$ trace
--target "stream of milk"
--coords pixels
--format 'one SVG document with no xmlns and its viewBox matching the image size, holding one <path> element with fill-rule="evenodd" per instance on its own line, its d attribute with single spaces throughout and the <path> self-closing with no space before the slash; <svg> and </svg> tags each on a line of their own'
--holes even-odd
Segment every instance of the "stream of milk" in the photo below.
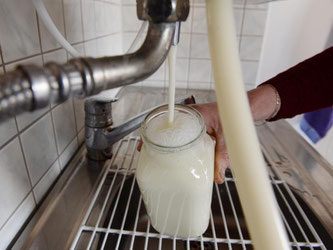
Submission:
<svg viewBox="0 0 333 250">
<path fill-rule="evenodd" d="M 169 126 L 173 123 L 174 117 L 175 94 L 175 90 L 176 72 L 176 62 L 177 46 L 171 46 L 168 57 L 169 75 L 169 82 L 168 101 L 168 118 Z"/>
</svg>

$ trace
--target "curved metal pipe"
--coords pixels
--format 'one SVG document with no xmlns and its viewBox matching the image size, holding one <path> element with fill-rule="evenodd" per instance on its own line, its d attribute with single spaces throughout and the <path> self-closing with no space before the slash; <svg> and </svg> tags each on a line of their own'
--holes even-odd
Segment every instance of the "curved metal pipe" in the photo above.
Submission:
<svg viewBox="0 0 333 250">
<path fill-rule="evenodd" d="M 27 111 L 31 111 L 45 107 L 52 103 L 58 103 L 72 97 L 83 97 L 99 93 L 102 90 L 114 88 L 140 81 L 148 77 L 158 69 L 165 59 L 172 43 L 176 26 L 176 22 L 171 23 L 150 23 L 145 41 L 139 49 L 134 53 L 118 56 L 99 58 L 80 58 L 74 59 L 65 64 L 49 63 L 43 67 L 39 67 L 32 65 L 20 66 L 15 70 L 5 75 L 0 76 L 0 122 L 6 118 Z"/>
</svg>

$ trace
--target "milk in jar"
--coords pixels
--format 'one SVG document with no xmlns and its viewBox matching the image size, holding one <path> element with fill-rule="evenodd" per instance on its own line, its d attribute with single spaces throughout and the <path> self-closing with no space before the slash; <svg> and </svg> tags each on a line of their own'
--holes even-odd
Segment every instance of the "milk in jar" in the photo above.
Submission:
<svg viewBox="0 0 333 250">
<path fill-rule="evenodd" d="M 207 228 L 209 223 L 214 171 L 214 144 L 212 140 L 206 133 L 205 125 L 200 113 L 191 107 L 180 105 L 175 106 L 173 123 L 168 123 L 168 106 L 164 105 L 152 111 L 146 118 L 142 125 L 142 135 L 143 143 L 136 172 L 136 177 L 151 224 L 156 230 L 162 234 L 184 238 L 191 237 L 197 237 L 204 233 Z"/>
</svg>

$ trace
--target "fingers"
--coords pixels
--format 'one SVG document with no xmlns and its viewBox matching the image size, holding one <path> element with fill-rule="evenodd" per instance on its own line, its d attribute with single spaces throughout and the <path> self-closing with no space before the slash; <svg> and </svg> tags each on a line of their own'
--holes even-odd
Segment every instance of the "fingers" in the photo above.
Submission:
<svg viewBox="0 0 333 250">
<path fill-rule="evenodd" d="M 229 160 L 229 158 L 224 140 L 222 135 L 220 135 L 216 137 L 215 156 L 215 161 L 214 178 L 215 182 L 219 184 L 222 184 L 224 181 L 225 172 L 230 163 Z"/>
<path fill-rule="evenodd" d="M 140 153 L 143 143 L 142 139 L 140 137 L 140 139 L 139 143 L 137 147 L 137 151 L 139 151 Z"/>
</svg>

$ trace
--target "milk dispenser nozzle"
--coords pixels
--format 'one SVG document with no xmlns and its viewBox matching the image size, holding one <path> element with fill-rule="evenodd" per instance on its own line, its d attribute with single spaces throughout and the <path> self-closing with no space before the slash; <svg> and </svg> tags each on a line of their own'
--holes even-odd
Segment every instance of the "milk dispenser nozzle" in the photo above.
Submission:
<svg viewBox="0 0 333 250">
<path fill-rule="evenodd" d="M 151 75 L 158 69 L 165 59 L 172 44 L 178 43 L 178 37 L 175 33 L 179 35 L 179 22 L 186 20 L 189 13 L 189 0 L 137 0 L 137 14 L 139 19 L 149 21 L 148 31 L 144 42 L 140 48 L 135 52 L 119 56 L 115 56 L 99 58 L 75 58 L 64 64 L 52 63 L 48 63 L 43 67 L 32 65 L 19 65 L 15 70 L 4 75 L 0 75 L 0 122 L 12 116 L 17 115 L 23 112 L 32 111 L 46 107 L 52 103 L 60 103 L 72 97 L 82 97 L 94 95 L 106 89 L 110 89 L 134 83 L 143 80 Z"/>
</svg>

